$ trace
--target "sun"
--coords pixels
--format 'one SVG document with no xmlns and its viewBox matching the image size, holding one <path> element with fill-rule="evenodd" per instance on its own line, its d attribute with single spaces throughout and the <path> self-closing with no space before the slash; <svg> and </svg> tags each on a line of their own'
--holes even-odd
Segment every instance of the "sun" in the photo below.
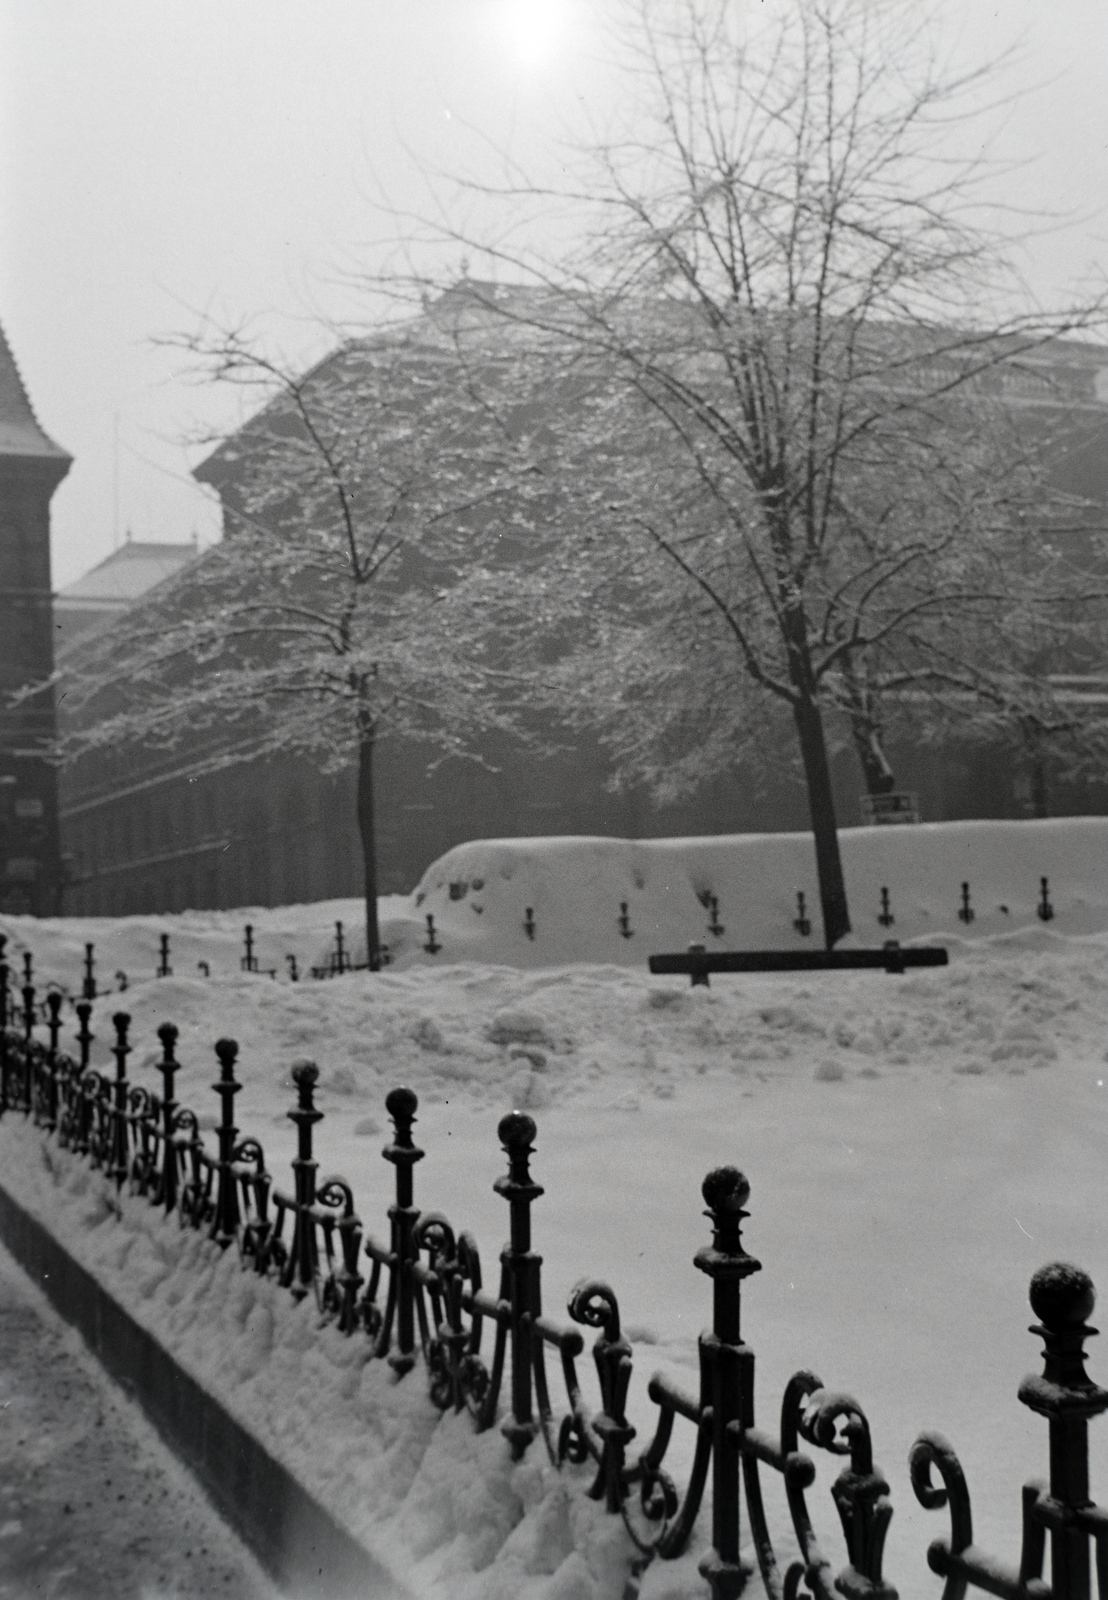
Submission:
<svg viewBox="0 0 1108 1600">
<path fill-rule="evenodd" d="M 532 69 L 543 66 L 555 56 L 566 31 L 567 7 L 563 0 L 503 0 L 498 19 L 502 38 L 517 65 Z"/>
</svg>

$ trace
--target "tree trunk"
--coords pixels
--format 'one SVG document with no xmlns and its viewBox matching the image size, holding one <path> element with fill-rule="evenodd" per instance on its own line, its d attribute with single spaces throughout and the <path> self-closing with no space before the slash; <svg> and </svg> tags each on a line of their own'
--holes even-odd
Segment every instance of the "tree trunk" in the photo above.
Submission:
<svg viewBox="0 0 1108 1600">
<path fill-rule="evenodd" d="M 373 762 L 375 735 L 373 726 L 362 729 L 359 747 L 357 794 L 358 824 L 363 854 L 367 958 L 369 970 L 375 972 L 381 969 L 380 943 L 377 912 L 377 887 L 373 777 Z"/>
<path fill-rule="evenodd" d="M 793 709 L 807 783 L 811 821 L 814 838 L 826 948 L 830 950 L 851 929 L 838 838 L 831 779 L 821 714 L 817 705 L 807 699 L 797 699 Z"/>
<path fill-rule="evenodd" d="M 884 751 L 880 729 L 867 719 L 852 719 L 852 737 L 862 769 L 867 794 L 874 796 L 889 794 L 895 787 L 895 777 Z"/>
</svg>

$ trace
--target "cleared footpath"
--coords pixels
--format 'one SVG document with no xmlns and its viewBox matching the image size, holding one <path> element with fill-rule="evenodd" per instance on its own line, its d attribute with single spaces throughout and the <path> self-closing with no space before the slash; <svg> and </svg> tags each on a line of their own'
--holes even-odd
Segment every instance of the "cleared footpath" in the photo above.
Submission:
<svg viewBox="0 0 1108 1600">
<path fill-rule="evenodd" d="M 193 1480 L 165 1446 L 134 1404 L 108 1379 L 74 1330 L 70 1329 L 0 1245 L 0 1596 L 5 1600 L 132 1600 L 223 1596 L 233 1600 L 276 1600 L 277 1592 L 250 1553 L 217 1514 Z"/>
</svg>

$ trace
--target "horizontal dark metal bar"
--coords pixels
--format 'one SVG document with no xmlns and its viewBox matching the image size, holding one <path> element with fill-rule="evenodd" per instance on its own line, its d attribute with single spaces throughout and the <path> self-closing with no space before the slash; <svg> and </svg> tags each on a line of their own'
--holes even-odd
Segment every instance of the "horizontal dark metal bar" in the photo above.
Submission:
<svg viewBox="0 0 1108 1600">
<path fill-rule="evenodd" d="M 897 947 L 830 951 L 808 950 L 717 952 L 661 954 L 649 956 L 649 971 L 655 975 L 702 973 L 795 971 L 869 969 L 899 970 L 907 967 L 932 967 L 948 965 L 948 951 L 942 947 Z"/>
</svg>

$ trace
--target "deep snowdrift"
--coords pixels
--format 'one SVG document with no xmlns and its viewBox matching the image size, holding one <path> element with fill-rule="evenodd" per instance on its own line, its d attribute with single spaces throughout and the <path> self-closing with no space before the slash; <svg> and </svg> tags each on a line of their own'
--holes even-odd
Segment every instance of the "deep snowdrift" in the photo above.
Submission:
<svg viewBox="0 0 1108 1600">
<path fill-rule="evenodd" d="M 709 949 L 799 948 L 822 940 L 812 836 L 798 833 L 644 841 L 570 838 L 478 841 L 460 845 L 430 866 L 411 899 L 416 922 L 392 920 L 386 934 L 398 965 L 419 961 L 479 960 L 529 968 L 578 961 L 643 965 L 648 954 L 702 941 Z M 1037 925 L 1042 877 L 1048 878 L 1054 926 L 1070 935 L 1108 930 L 1108 818 L 1083 818 L 1034 822 L 977 822 L 849 829 L 839 835 L 856 944 L 879 944 L 889 937 L 910 940 L 957 932 L 978 939 Z M 968 882 L 973 920 L 967 925 L 959 916 L 962 882 Z M 441 953 L 427 954 L 426 914 L 432 914 Z M 803 893 L 811 934 L 797 932 L 798 892 Z M 893 924 L 881 924 L 882 888 L 888 888 Z"/>
</svg>

